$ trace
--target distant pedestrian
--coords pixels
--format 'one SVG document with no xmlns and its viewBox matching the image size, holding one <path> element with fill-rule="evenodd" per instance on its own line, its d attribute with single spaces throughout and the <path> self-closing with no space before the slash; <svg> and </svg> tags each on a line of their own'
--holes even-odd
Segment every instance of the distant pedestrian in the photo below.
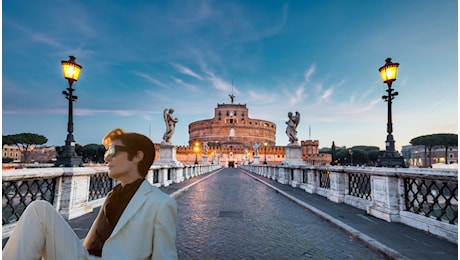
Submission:
<svg viewBox="0 0 460 260">
<path fill-rule="evenodd" d="M 26 260 L 43 258 L 60 260 L 71 259 L 177 259 L 176 240 L 177 207 L 174 199 L 149 183 L 145 178 L 155 156 L 155 147 L 151 140 L 145 136 L 137 133 L 125 132 L 120 129 L 113 129 L 103 138 L 102 142 L 107 149 L 104 160 L 108 163 L 108 171 L 109 177 L 119 180 L 120 184 L 114 187 L 107 197 L 83 244 L 67 223 L 57 212 L 50 203 L 40 200 L 32 202 L 26 209 L 17 224 L 2 253 L 3 259 Z"/>
</svg>

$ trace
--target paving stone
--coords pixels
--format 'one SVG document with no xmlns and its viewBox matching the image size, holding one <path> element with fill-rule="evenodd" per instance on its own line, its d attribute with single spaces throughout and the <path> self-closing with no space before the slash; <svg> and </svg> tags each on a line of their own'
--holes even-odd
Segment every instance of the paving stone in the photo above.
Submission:
<svg viewBox="0 0 460 260">
<path fill-rule="evenodd" d="M 354 239 L 308 211 L 237 169 L 225 169 L 192 187 L 177 198 L 178 212 L 177 244 L 179 259 L 385 259 L 382 255 L 373 251 L 363 243 Z"/>
</svg>

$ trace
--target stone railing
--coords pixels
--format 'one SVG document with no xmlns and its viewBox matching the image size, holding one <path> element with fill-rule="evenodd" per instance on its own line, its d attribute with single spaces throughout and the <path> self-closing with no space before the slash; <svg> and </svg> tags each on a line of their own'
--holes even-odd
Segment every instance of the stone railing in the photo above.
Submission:
<svg viewBox="0 0 460 260">
<path fill-rule="evenodd" d="M 92 212 L 94 208 L 101 206 L 107 194 L 117 183 L 117 182 L 108 177 L 108 173 L 106 165 L 101 167 L 80 167 L 58 168 L 43 168 L 7 170 L 2 170 L 2 238 L 9 237 L 17 221 L 28 204 L 35 200 L 41 199 L 49 201 L 65 219 L 72 219 L 83 215 Z M 152 184 L 158 186 L 168 186 L 173 183 L 179 183 L 187 179 L 213 171 L 222 167 L 219 165 L 194 165 L 166 166 L 152 165 L 146 178 Z"/>
<path fill-rule="evenodd" d="M 409 168 L 346 167 L 340 166 L 317 166 L 305 165 L 293 166 L 243 165 L 241 167 L 251 172 L 279 182 L 288 185 L 302 189 L 309 193 L 321 195 L 336 203 L 344 203 L 364 210 L 371 215 L 389 222 L 399 222 L 428 232 L 454 243 L 458 244 L 458 171 Z"/>
</svg>

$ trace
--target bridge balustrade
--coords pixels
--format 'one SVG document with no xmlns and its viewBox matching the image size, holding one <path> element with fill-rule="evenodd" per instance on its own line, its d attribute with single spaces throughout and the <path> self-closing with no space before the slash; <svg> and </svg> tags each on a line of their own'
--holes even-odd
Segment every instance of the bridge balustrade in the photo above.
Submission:
<svg viewBox="0 0 460 260">
<path fill-rule="evenodd" d="M 51 203 L 65 219 L 72 219 L 83 215 L 92 212 L 94 208 L 101 206 L 109 191 L 120 182 L 108 177 L 108 170 L 106 166 L 99 167 L 37 168 L 30 168 L 2 171 L 2 235 L 3 239 L 9 237 L 21 215 L 27 206 L 34 200 L 45 200 Z M 149 182 L 156 186 L 168 186 L 173 183 L 179 183 L 187 179 L 213 171 L 221 167 L 220 165 L 196 165 L 168 166 L 152 165 L 146 177 Z"/>
<path fill-rule="evenodd" d="M 241 167 L 251 172 L 293 187 L 302 189 L 309 193 L 323 196 L 336 203 L 344 203 L 366 211 L 370 215 L 391 222 L 399 222 L 434 234 L 454 243 L 458 243 L 458 171 L 411 168 L 352 167 L 348 166 L 278 165 L 243 165 Z"/>
</svg>

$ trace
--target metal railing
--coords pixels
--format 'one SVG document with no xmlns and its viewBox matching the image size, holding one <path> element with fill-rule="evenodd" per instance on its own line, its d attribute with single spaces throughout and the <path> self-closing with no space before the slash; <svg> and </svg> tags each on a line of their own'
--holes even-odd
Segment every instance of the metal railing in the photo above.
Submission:
<svg viewBox="0 0 460 260">
<path fill-rule="evenodd" d="M 348 184 L 349 190 L 348 195 L 354 196 L 360 198 L 372 201 L 371 188 L 371 180 L 370 176 L 365 174 L 359 173 L 349 173 L 348 176 L 349 180 Z"/>
<path fill-rule="evenodd" d="M 33 200 L 45 200 L 53 204 L 55 196 L 56 178 L 47 178 L 45 179 L 27 179 L 19 181 L 6 181 L 2 182 L 2 225 L 9 224 L 18 220 L 25 209 Z"/>
<path fill-rule="evenodd" d="M 419 178 L 404 178 L 405 202 L 406 209 L 411 212 L 451 224 L 458 225 L 458 190 L 457 183 L 443 181 L 427 180 Z"/>
</svg>

